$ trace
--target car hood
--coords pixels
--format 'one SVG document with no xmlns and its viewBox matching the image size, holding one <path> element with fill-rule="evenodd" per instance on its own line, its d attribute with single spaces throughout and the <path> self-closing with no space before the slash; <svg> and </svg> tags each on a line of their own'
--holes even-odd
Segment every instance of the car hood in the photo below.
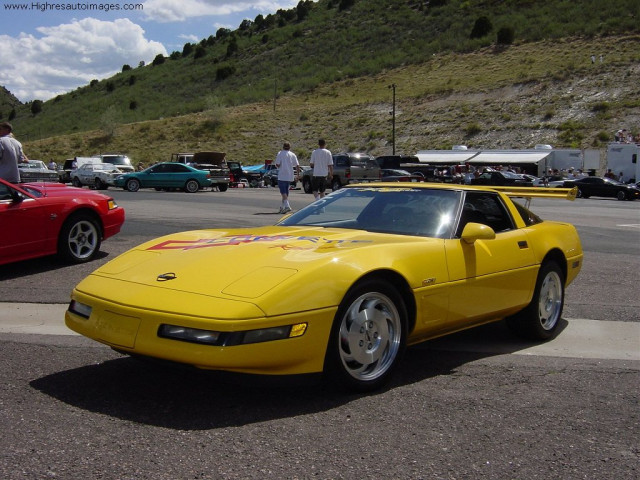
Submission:
<svg viewBox="0 0 640 480">
<path fill-rule="evenodd" d="M 371 268 L 396 268 L 400 257 L 408 263 L 413 260 L 398 255 L 396 248 L 412 248 L 424 257 L 426 245 L 433 244 L 435 248 L 442 248 L 442 240 L 370 233 L 358 230 L 332 229 L 276 226 L 251 229 L 190 231 L 159 238 L 146 243 L 121 255 L 98 269 L 77 286 L 78 291 L 123 303 L 149 308 L 152 297 L 164 303 L 170 294 L 176 302 L 181 303 L 182 313 L 188 311 L 193 303 L 202 303 L 204 297 L 215 300 L 216 317 L 220 318 L 256 315 L 259 311 L 268 316 L 336 305 L 353 282 Z M 254 310 L 236 302 L 253 304 Z"/>
</svg>

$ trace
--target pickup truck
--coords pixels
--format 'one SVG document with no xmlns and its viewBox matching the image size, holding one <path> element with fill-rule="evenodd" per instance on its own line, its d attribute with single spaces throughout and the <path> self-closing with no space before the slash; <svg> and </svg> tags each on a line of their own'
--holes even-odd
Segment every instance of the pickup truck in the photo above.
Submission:
<svg viewBox="0 0 640 480">
<path fill-rule="evenodd" d="M 353 183 L 360 183 L 380 181 L 380 167 L 376 161 L 369 155 L 365 153 L 339 153 L 332 155 L 333 159 L 333 174 L 330 185 L 333 191 L 340 189 L 343 185 L 347 185 Z M 303 190 L 307 193 L 312 193 L 311 181 L 313 170 L 309 169 L 304 171 L 302 179 Z"/>
<path fill-rule="evenodd" d="M 227 164 L 225 152 L 197 152 L 195 153 L 174 153 L 171 157 L 171 161 L 182 163 L 189 165 L 200 170 L 209 170 L 212 184 L 212 190 L 217 189 L 222 192 L 226 191 L 231 183 L 230 174 L 230 170 Z"/>
</svg>

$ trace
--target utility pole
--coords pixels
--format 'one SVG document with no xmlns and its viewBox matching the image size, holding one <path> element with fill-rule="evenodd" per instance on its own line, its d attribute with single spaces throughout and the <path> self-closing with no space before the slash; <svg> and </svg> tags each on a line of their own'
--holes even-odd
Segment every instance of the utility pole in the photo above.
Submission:
<svg viewBox="0 0 640 480">
<path fill-rule="evenodd" d="M 395 125 L 396 97 L 396 83 L 389 85 L 388 88 L 391 88 L 393 93 L 392 112 L 391 111 L 392 117 L 392 154 L 395 155 L 396 146 L 395 135 Z"/>
</svg>

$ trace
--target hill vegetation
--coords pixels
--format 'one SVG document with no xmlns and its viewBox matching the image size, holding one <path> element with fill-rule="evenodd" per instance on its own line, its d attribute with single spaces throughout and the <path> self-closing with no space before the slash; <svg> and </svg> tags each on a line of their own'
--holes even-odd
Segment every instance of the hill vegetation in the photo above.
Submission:
<svg viewBox="0 0 640 480">
<path fill-rule="evenodd" d="M 44 102 L 21 105 L 0 90 L 0 117 L 10 118 L 30 157 L 60 161 L 69 157 L 108 151 L 128 152 L 134 161 L 151 162 L 168 159 L 171 152 L 212 149 L 227 151 L 231 158 L 254 164 L 272 157 L 284 139 L 291 140 L 300 158 L 307 159 L 319 136 L 325 136 L 333 150 L 364 150 L 376 154 L 391 152 L 392 84 L 396 94 L 396 152 L 411 153 L 424 148 L 446 148 L 462 143 L 482 148 L 527 148 L 539 143 L 576 147 L 600 146 L 611 138 L 613 131 L 622 125 L 637 133 L 640 126 L 640 88 L 637 81 L 640 66 L 639 3 L 627 0 L 613 4 L 596 1 L 437 0 L 425 1 L 377 0 L 301 1 L 296 8 L 242 23 L 236 31 L 222 30 L 197 44 L 185 44 L 183 51 L 157 57 L 151 65 L 134 67 L 124 66 L 121 73 Z"/>
</svg>

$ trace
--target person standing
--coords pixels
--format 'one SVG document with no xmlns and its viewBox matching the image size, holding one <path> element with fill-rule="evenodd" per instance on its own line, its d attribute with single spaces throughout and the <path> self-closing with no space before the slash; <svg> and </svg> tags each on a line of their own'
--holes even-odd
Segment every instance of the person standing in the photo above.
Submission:
<svg viewBox="0 0 640 480">
<path fill-rule="evenodd" d="M 332 178 L 333 172 L 333 161 L 331 152 L 326 147 L 326 143 L 324 139 L 319 139 L 318 143 L 319 147 L 313 151 L 310 160 L 310 165 L 313 169 L 312 180 L 312 191 L 315 199 L 323 198 L 325 195 L 327 179 Z"/>
<path fill-rule="evenodd" d="M 18 167 L 18 163 L 29 163 L 23 152 L 21 143 L 12 136 L 12 124 L 3 121 L 0 125 L 0 178 L 13 183 L 20 183 L 20 173 Z"/>
<path fill-rule="evenodd" d="M 288 197 L 291 184 L 295 180 L 299 173 L 299 163 L 296 155 L 290 151 L 291 146 L 289 142 L 284 142 L 282 150 L 276 155 L 275 164 L 278 169 L 278 184 L 282 199 L 282 204 L 278 213 L 287 213 L 292 211 L 289 202 Z"/>
</svg>

